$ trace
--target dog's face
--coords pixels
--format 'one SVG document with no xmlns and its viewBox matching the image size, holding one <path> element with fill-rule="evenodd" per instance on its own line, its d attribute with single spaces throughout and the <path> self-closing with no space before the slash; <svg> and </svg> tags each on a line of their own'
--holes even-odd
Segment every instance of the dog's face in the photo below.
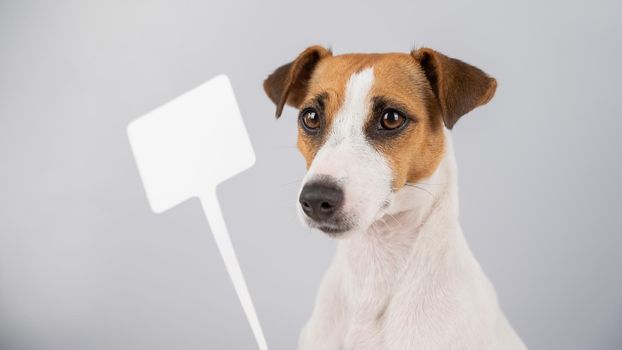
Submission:
<svg viewBox="0 0 622 350">
<path fill-rule="evenodd" d="M 394 195 L 407 183 L 415 183 L 433 174 L 444 155 L 444 129 L 452 127 L 459 117 L 476 107 L 489 101 L 495 93 L 496 81 L 477 68 L 429 49 L 421 49 L 408 54 L 353 54 L 334 56 L 326 49 L 314 45 L 301 53 L 296 60 L 277 69 L 264 83 L 264 89 L 277 106 L 277 118 L 286 103 L 299 109 L 298 136 L 298 148 L 306 160 L 308 171 L 301 186 L 298 209 L 301 217 L 308 226 L 319 229 L 334 236 L 367 228 L 390 207 Z"/>
</svg>

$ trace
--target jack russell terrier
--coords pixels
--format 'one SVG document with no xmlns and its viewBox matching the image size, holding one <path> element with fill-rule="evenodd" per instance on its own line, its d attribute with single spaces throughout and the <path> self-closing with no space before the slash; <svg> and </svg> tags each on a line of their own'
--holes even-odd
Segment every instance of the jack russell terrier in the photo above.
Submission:
<svg viewBox="0 0 622 350">
<path fill-rule="evenodd" d="M 497 82 L 478 68 L 430 49 L 423 48 L 407 53 L 333 55 L 331 51 L 318 45 L 306 49 L 293 61 L 278 68 L 264 81 L 264 89 L 276 106 L 276 117 L 280 116 L 285 104 L 300 109 L 297 147 L 305 158 L 308 170 L 299 193 L 298 213 L 305 224 L 340 239 L 335 257 L 321 284 L 312 316 L 301 332 L 298 346 L 302 350 L 357 350 L 458 349 L 487 350 L 526 349 L 502 313 L 494 289 L 467 245 L 458 220 L 458 200 L 455 158 L 449 131 L 461 116 L 489 101 L 495 93 Z"/>
</svg>

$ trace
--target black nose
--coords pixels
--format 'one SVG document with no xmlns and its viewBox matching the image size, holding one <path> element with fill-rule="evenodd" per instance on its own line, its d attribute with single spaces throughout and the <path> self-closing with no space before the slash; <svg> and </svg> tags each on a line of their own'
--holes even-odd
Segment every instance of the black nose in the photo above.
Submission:
<svg viewBox="0 0 622 350">
<path fill-rule="evenodd" d="M 331 183 L 320 182 L 305 185 L 302 190 L 299 199 L 299 201 L 305 214 L 314 220 L 320 222 L 330 219 L 338 210 L 342 205 L 344 196 L 342 190 L 338 185 Z"/>
</svg>

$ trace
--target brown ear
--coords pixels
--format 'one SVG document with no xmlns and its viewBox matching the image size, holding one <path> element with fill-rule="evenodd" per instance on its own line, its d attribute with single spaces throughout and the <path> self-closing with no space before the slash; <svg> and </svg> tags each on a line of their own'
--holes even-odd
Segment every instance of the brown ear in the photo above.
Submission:
<svg viewBox="0 0 622 350">
<path fill-rule="evenodd" d="M 447 128 L 451 129 L 460 117 L 475 108 L 485 104 L 494 96 L 497 84 L 496 80 L 477 68 L 459 60 L 446 56 L 429 48 L 422 48 L 410 53 L 419 62 L 440 104 L 444 122 Z"/>
<path fill-rule="evenodd" d="M 276 69 L 263 83 L 264 89 L 269 98 L 276 104 L 276 117 L 279 118 L 286 103 L 291 106 L 297 107 L 302 103 L 307 91 L 309 81 L 316 65 L 322 58 L 332 54 L 330 51 L 320 46 L 311 46 L 303 51 L 295 60 Z"/>
</svg>

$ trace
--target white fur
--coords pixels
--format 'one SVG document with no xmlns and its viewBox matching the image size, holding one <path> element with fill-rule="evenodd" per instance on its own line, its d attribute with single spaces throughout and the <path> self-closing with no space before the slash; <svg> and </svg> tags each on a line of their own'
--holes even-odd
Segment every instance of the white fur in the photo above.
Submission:
<svg viewBox="0 0 622 350">
<path fill-rule="evenodd" d="M 342 185 L 345 192 L 344 210 L 350 222 L 356 225 L 353 229 L 369 227 L 380 208 L 389 198 L 391 194 L 391 187 L 392 174 L 387 160 L 368 143 L 363 132 L 364 123 L 369 111 L 368 95 L 374 80 L 373 68 L 369 68 L 352 75 L 347 84 L 344 103 L 336 116 L 326 141 L 316 155 L 308 172 L 303 180 L 303 185 L 318 176 L 327 175 L 332 176 Z M 298 205 L 299 216 L 311 227 L 316 227 L 315 223 L 307 218 Z"/>
<path fill-rule="evenodd" d="M 453 349 L 494 350 L 526 349 L 508 323 L 499 307 L 494 289 L 477 263 L 465 241 L 458 220 L 456 168 L 450 134 L 446 131 L 446 154 L 434 174 L 417 185 L 426 190 L 407 186 L 390 196 L 391 172 L 387 162 L 364 138 L 362 127 L 369 103 L 368 93 L 373 83 L 373 69 L 368 69 L 352 77 L 347 86 L 345 102 L 337 117 L 329 138 L 313 162 L 305 181 L 318 174 L 328 174 L 345 180 L 347 210 L 355 214 L 360 224 L 347 238 L 339 241 L 336 255 L 322 282 L 312 316 L 300 335 L 299 349 L 304 350 L 364 350 Z M 392 202 L 388 208 L 380 210 L 381 203 L 388 199 Z"/>
</svg>

